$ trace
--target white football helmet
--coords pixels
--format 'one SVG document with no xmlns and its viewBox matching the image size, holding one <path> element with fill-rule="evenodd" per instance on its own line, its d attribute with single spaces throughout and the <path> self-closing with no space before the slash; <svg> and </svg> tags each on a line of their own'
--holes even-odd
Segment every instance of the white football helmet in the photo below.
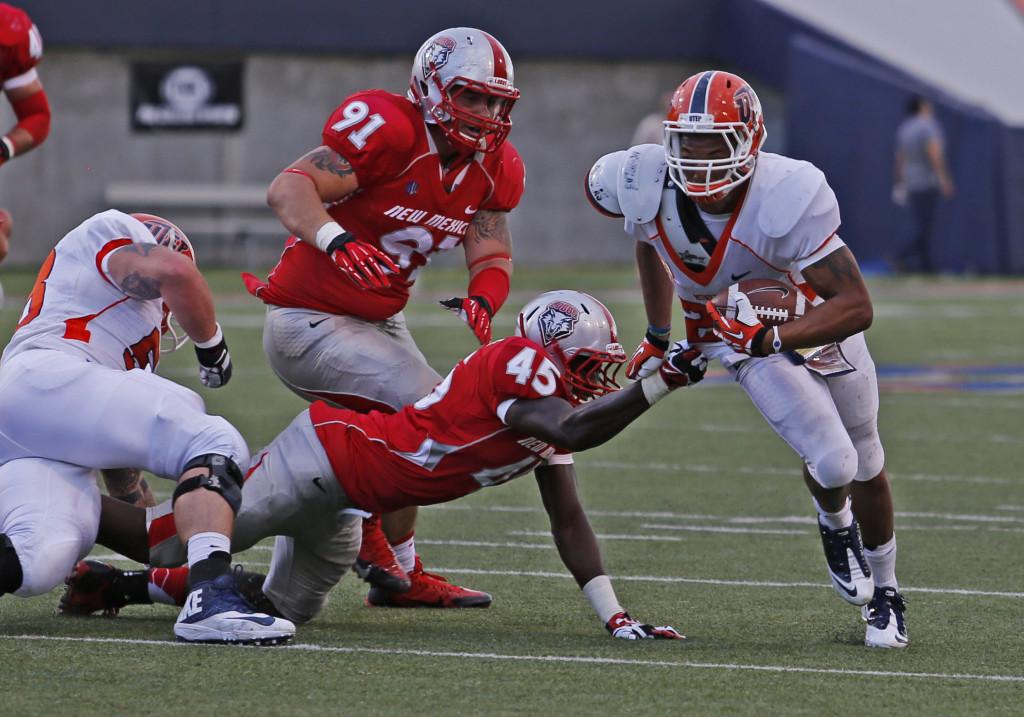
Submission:
<svg viewBox="0 0 1024 717">
<path fill-rule="evenodd" d="M 600 302 L 586 293 L 569 290 L 559 290 L 545 293 L 530 301 L 517 316 L 516 335 L 528 338 L 542 346 L 548 356 L 555 364 L 569 388 L 572 402 L 578 404 L 619 389 L 615 376 L 628 357 L 618 339 L 615 321 L 608 309 Z"/>
<path fill-rule="evenodd" d="M 511 130 L 510 111 L 520 94 L 513 84 L 514 73 L 511 59 L 502 45 L 490 34 L 474 28 L 459 27 L 440 31 L 427 40 L 416 54 L 411 73 L 410 98 L 420 105 L 427 123 L 436 124 L 453 143 L 471 151 L 494 152 L 502 145 Z M 490 114 L 475 113 L 460 105 L 458 98 L 466 90 L 487 96 L 491 110 Z"/>
<path fill-rule="evenodd" d="M 142 223 L 156 239 L 157 244 L 183 254 L 196 263 L 196 257 L 194 249 L 189 239 L 175 224 L 164 218 L 155 215 L 143 213 L 134 213 L 130 215 Z M 170 353 L 180 348 L 188 341 L 188 337 L 174 319 L 173 314 L 165 303 L 162 308 L 164 313 L 161 329 L 161 335 L 170 335 L 166 346 L 161 339 L 161 353 Z"/>
</svg>

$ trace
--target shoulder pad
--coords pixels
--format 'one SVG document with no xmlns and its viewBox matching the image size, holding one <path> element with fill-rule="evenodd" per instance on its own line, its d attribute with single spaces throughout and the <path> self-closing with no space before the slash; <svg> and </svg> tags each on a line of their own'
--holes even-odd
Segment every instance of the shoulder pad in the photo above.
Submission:
<svg viewBox="0 0 1024 717">
<path fill-rule="evenodd" d="M 591 204 L 597 211 L 610 216 L 621 217 L 622 213 L 618 198 L 618 186 L 620 170 L 627 151 L 621 150 L 601 156 L 595 163 L 588 174 L 585 185 L 587 197 Z"/>
<path fill-rule="evenodd" d="M 625 219 L 636 224 L 643 224 L 654 220 L 660 207 L 664 185 L 666 166 L 663 146 L 655 144 L 646 144 L 633 147 L 625 152 L 625 156 L 619 173 L 618 200 Z"/>
<path fill-rule="evenodd" d="M 765 235 L 775 238 L 783 237 L 790 233 L 802 218 L 827 213 L 833 210 L 836 203 L 834 195 L 828 187 L 824 174 L 810 163 L 802 162 L 794 170 L 785 174 L 777 183 L 765 189 L 758 216 L 758 226 Z"/>
</svg>

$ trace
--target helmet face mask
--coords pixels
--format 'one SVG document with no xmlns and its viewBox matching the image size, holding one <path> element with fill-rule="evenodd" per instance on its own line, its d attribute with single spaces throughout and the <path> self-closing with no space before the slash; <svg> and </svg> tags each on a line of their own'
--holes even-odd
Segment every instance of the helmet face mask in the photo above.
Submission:
<svg viewBox="0 0 1024 717">
<path fill-rule="evenodd" d="M 620 389 L 615 377 L 627 357 L 617 337 L 615 322 L 607 308 L 591 296 L 582 292 L 562 290 L 545 293 L 534 299 L 523 308 L 517 319 L 516 335 L 526 337 L 540 344 L 561 373 L 561 377 L 569 389 L 569 400 L 575 405 Z"/>
<path fill-rule="evenodd" d="M 752 88 L 738 76 L 723 72 L 707 71 L 692 76 L 682 83 L 676 91 L 664 126 L 663 141 L 670 178 L 679 189 L 689 196 L 707 201 L 716 201 L 747 180 L 752 175 L 758 153 L 766 136 L 760 103 Z M 716 138 L 725 144 L 719 152 L 701 152 L 694 149 L 716 146 L 713 142 L 705 144 L 697 139 Z"/>
<path fill-rule="evenodd" d="M 473 28 L 452 28 L 436 34 L 425 42 L 417 53 L 412 70 L 409 97 L 419 104 L 427 122 L 436 125 L 453 145 L 466 151 L 495 152 L 507 138 L 512 126 L 510 115 L 512 107 L 521 94 L 513 85 L 513 68 L 508 54 L 498 41 L 487 33 Z"/>
</svg>

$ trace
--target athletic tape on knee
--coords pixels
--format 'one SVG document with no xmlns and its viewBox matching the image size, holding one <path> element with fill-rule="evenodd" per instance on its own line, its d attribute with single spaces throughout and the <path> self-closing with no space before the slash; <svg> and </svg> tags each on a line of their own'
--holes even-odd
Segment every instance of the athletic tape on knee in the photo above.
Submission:
<svg viewBox="0 0 1024 717">
<path fill-rule="evenodd" d="M 172 506 L 181 495 L 200 488 L 204 488 L 220 494 L 230 506 L 234 514 L 238 513 L 241 503 L 241 489 L 243 481 L 242 472 L 234 461 L 224 456 L 216 454 L 208 454 L 194 458 L 188 462 L 183 469 L 183 473 L 195 468 L 207 468 L 211 471 L 209 475 L 196 476 L 179 482 L 172 496 Z"/>
</svg>

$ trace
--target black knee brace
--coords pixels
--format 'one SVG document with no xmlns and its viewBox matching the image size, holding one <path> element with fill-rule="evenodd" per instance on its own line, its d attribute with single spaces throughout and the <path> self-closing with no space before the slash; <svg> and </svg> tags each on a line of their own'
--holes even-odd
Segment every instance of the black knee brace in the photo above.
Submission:
<svg viewBox="0 0 1024 717">
<path fill-rule="evenodd" d="M 0 533 L 0 595 L 7 593 L 13 593 L 21 587 L 23 580 L 23 574 L 21 564 L 13 545 L 5 534 Z"/>
<path fill-rule="evenodd" d="M 206 454 L 190 460 L 183 469 L 183 473 L 193 468 L 203 467 L 210 469 L 210 474 L 193 477 L 179 482 L 172 496 L 172 506 L 180 496 L 199 488 L 204 488 L 220 494 L 231 508 L 234 514 L 238 513 L 242 498 L 241 489 L 244 478 L 239 466 L 231 459 L 218 454 Z"/>
</svg>

